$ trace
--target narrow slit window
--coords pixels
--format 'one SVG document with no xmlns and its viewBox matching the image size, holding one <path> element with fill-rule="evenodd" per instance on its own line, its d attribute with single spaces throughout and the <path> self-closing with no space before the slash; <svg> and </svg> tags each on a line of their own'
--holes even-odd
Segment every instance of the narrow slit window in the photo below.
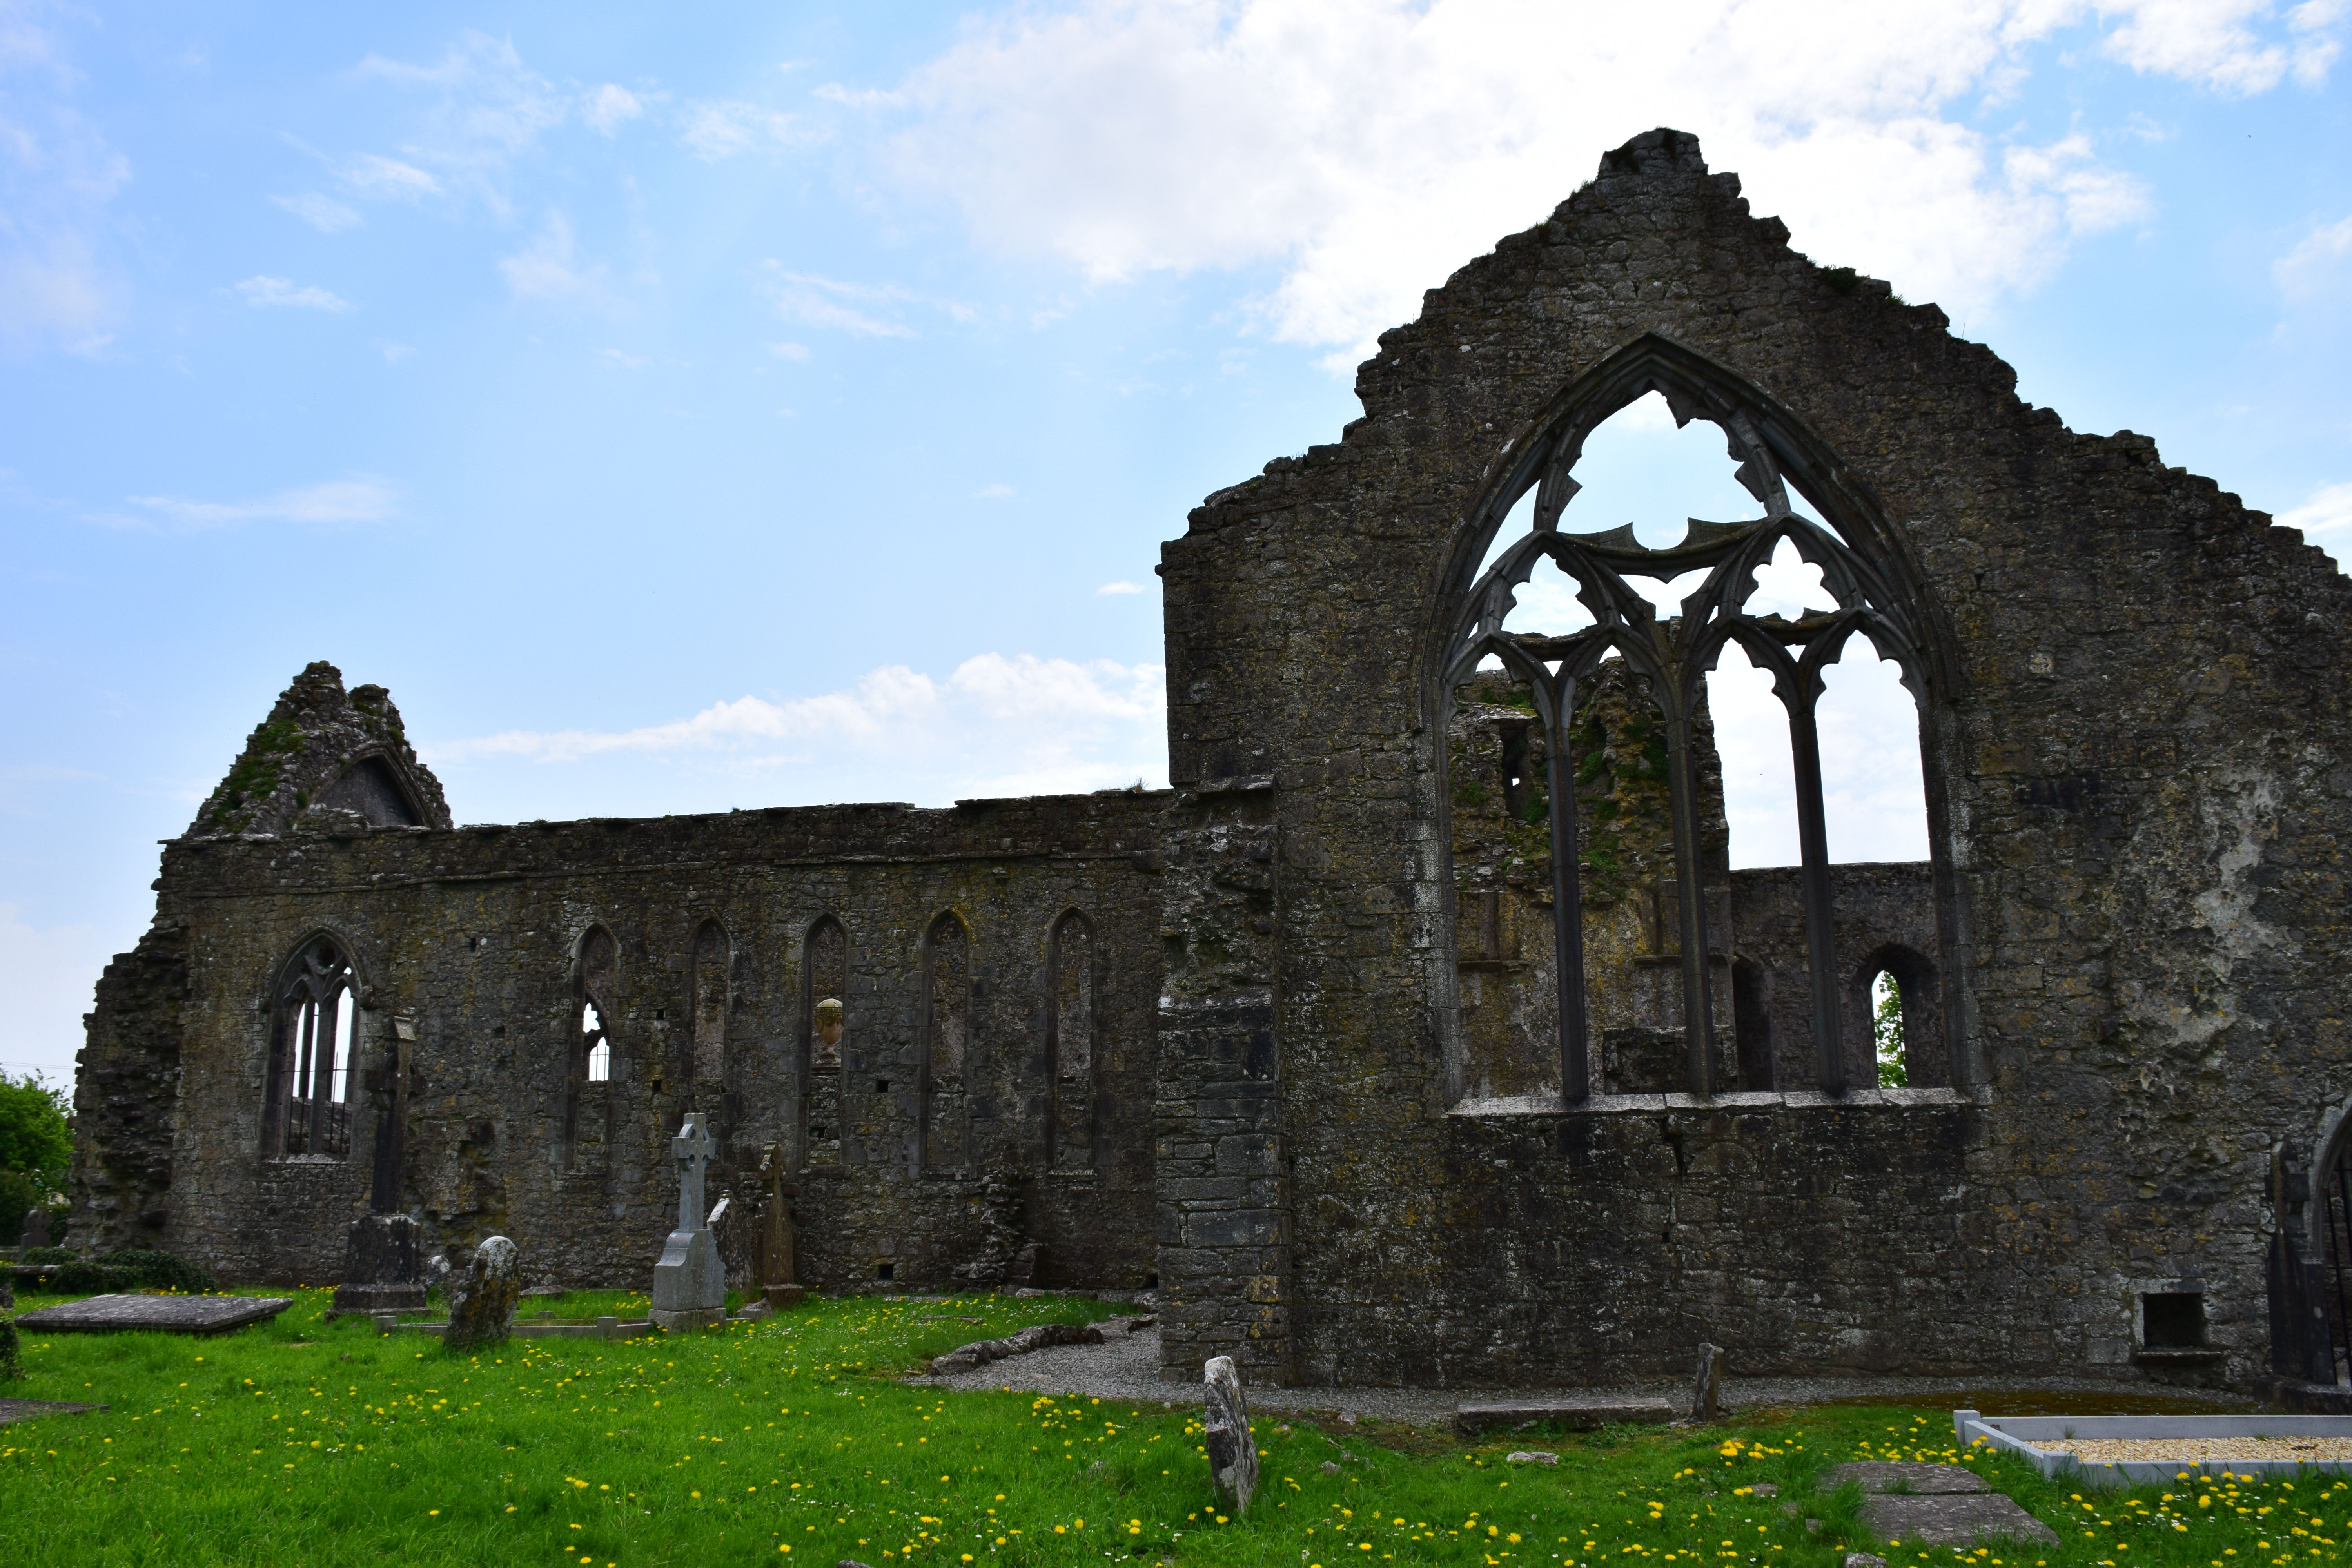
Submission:
<svg viewBox="0 0 2352 1568">
<path fill-rule="evenodd" d="M 727 1066 L 727 1031 L 730 999 L 730 944 L 725 931 L 716 921 L 706 921 L 699 929 L 693 942 L 692 1084 L 698 1097 L 715 1094 L 724 1089 Z"/>
<path fill-rule="evenodd" d="M 1097 1110 L 1096 966 L 1092 927 L 1084 915 L 1073 910 L 1057 921 L 1048 942 L 1047 1053 L 1049 1067 L 1049 1158 L 1055 1166 L 1082 1169 L 1094 1163 Z"/>
</svg>

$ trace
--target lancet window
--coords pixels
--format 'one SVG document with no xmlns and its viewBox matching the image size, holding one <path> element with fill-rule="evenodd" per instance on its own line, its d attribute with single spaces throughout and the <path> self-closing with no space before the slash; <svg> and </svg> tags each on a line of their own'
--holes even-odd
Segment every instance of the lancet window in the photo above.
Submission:
<svg viewBox="0 0 2352 1568">
<path fill-rule="evenodd" d="M 565 1141 L 572 1163 L 592 1165 L 602 1158 L 610 1131 L 612 1086 L 617 1064 L 609 1026 L 609 999 L 618 960 L 617 945 L 609 932 L 599 926 L 591 928 L 582 941 L 574 969 L 574 982 L 566 1058 Z"/>
<path fill-rule="evenodd" d="M 265 1126 L 265 1152 L 271 1157 L 342 1159 L 349 1157 L 357 1013 L 353 971 L 348 957 L 333 940 L 321 935 L 306 944 L 284 971 L 278 990 Z"/>
<path fill-rule="evenodd" d="M 921 1085 L 923 1163 L 929 1168 L 955 1168 L 966 1163 L 966 1076 L 971 1007 L 971 984 L 969 936 L 961 921 L 950 911 L 935 921 L 924 945 L 924 968 L 928 1004 L 924 1016 Z"/>
<path fill-rule="evenodd" d="M 1047 1142 L 1053 1164 L 1066 1168 L 1084 1168 L 1094 1163 L 1096 1096 L 1096 975 L 1093 932 L 1086 916 L 1073 910 L 1061 917 L 1049 934 L 1047 958 L 1047 1056 L 1049 1073 Z"/>
<path fill-rule="evenodd" d="M 726 932 L 716 920 L 705 921 L 696 933 L 691 951 L 692 984 L 692 1082 L 698 1098 L 723 1090 L 726 1070 L 726 1040 L 730 995 L 730 944 Z"/>
<path fill-rule="evenodd" d="M 1936 676 L 1918 594 L 1879 521 L 1829 456 L 1762 397 L 1687 352 L 1652 337 L 1585 378 L 1502 453 L 1467 536 L 1445 617 L 1441 700 L 1449 718 L 1457 688 L 1496 664 L 1527 689 L 1536 716 L 1531 735 L 1505 759 L 1513 806 L 1540 797 L 1549 852 L 1559 1079 L 1566 1102 L 1584 1100 L 1594 1080 L 1586 980 L 1573 731 L 1583 699 L 1615 660 L 1663 731 L 1663 758 L 1674 851 L 1673 885 L 1658 896 L 1664 943 L 1679 958 L 1684 1078 L 1694 1094 L 1718 1090 L 1715 1004 L 1694 724 L 1704 725 L 1706 676 L 1732 644 L 1769 678 L 1787 717 L 1793 770 L 1816 1080 L 1832 1095 L 1849 1088 L 1845 984 L 1835 951 L 1816 707 L 1825 669 L 1857 636 L 1895 664 L 1916 700 L 1925 703 Z M 1700 418 L 1718 426 L 1759 515 L 1729 523 L 1690 520 L 1680 542 L 1662 549 L 1640 543 L 1632 525 L 1579 534 L 1561 526 L 1580 483 L 1571 476 L 1587 437 L 1609 416 L 1652 392 L 1662 394 L 1678 426 Z M 1832 606 L 1788 616 L 1755 613 L 1758 572 L 1787 548 L 1818 570 Z M 1506 628 L 1518 595 L 1547 563 L 1568 581 L 1586 623 L 1562 633 L 1533 634 Z M 1696 584 L 1664 617 L 1634 580 Z M 1493 543 L 1515 511 L 1529 518 L 1527 532 L 1496 549 Z M 1527 769 L 1540 765 L 1543 783 L 1531 789 Z M 1835 527 L 1796 510 L 1800 499 Z"/>
<path fill-rule="evenodd" d="M 801 1074 L 803 1163 L 829 1168 L 840 1164 L 844 1105 L 844 1043 L 847 1028 L 848 943 L 844 925 L 830 914 L 819 917 L 809 929 L 803 949 Z"/>
</svg>

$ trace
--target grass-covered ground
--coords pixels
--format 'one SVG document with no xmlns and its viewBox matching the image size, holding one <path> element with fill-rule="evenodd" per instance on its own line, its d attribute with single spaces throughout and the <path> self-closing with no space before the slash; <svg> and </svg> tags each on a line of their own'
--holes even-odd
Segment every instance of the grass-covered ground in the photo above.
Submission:
<svg viewBox="0 0 2352 1568">
<path fill-rule="evenodd" d="M 1115 1310 L 1066 1298 L 825 1300 L 755 1326 L 632 1342 L 516 1340 L 494 1354 L 451 1355 L 428 1338 L 321 1319 L 328 1293 L 306 1290 L 275 1322 L 215 1340 L 152 1335 L 26 1337 L 27 1380 L 0 1391 L 19 1397 L 109 1403 L 109 1411 L 0 1427 L 0 1563 L 237 1564 L 830 1564 L 845 1556 L 884 1568 L 1016 1568 L 1108 1560 L 1316 1568 L 1419 1563 L 1475 1568 L 1831 1568 L 1851 1545 L 1884 1552 L 1897 1568 L 1958 1567 L 1958 1552 L 1872 1542 L 1853 1521 L 1858 1497 L 1811 1492 L 1820 1468 L 1850 1458 L 1951 1458 L 1948 1411 L 1820 1407 L 1746 1417 L 1702 1430 L 1645 1428 L 1462 1445 L 1438 1433 L 1258 1416 L 1265 1485 L 1244 1520 L 1215 1513 L 1194 1407 L 917 1389 L 896 1381 L 918 1359 L 1035 1321 L 1089 1320 Z M 1967 1552 L 1971 1568 L 2279 1568 L 2338 1560 L 2352 1528 L 2352 1488 L 2333 1479 L 2267 1486 L 2197 1484 L 2079 1497 L 1982 1452 L 1965 1460 L 2061 1532 L 2061 1547 Z M 552 1304 L 565 1319 L 642 1307 L 639 1299 L 577 1296 Z M 1504 1464 L 1504 1453 L 1525 1446 L 1559 1451 L 1558 1468 Z"/>
</svg>

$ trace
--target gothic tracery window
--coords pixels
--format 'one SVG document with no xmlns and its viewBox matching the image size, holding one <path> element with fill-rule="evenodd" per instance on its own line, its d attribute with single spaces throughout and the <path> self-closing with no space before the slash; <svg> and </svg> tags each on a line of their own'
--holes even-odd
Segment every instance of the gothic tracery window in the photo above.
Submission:
<svg viewBox="0 0 2352 1568">
<path fill-rule="evenodd" d="M 1706 677 L 1731 647 L 1767 674 L 1786 714 L 1792 758 L 1816 1080 L 1831 1094 L 1850 1087 L 1844 988 L 1834 949 L 1816 707 L 1825 670 L 1857 637 L 1895 665 L 1915 700 L 1924 700 L 1930 680 L 1930 641 L 1915 590 L 1834 461 L 1791 429 L 1787 417 L 1716 368 L 1654 337 L 1591 374 L 1500 456 L 1449 603 L 1442 688 L 1447 718 L 1482 668 L 1516 686 L 1535 713 L 1527 735 L 1507 737 L 1502 787 L 1512 817 L 1537 815 L 1549 870 L 1559 1083 L 1565 1101 L 1580 1102 L 1596 1087 L 1584 949 L 1583 879 L 1591 872 L 1579 841 L 1578 728 L 1597 688 L 1647 709 L 1672 846 L 1673 868 L 1654 893 L 1663 942 L 1680 968 L 1682 1080 L 1696 1094 L 1720 1089 L 1716 990 L 1709 938 L 1712 847 L 1698 758 L 1708 757 Z M 1570 476 L 1589 436 L 1608 417 L 1653 391 L 1663 395 L 1677 426 L 1705 419 L 1722 430 L 1740 484 L 1762 515 L 1733 523 L 1689 520 L 1680 542 L 1657 549 L 1643 544 L 1632 525 L 1579 533 L 1561 526 L 1580 483 Z M 1818 570 L 1831 605 L 1790 615 L 1757 613 L 1758 573 L 1789 552 Z M 1513 610 L 1540 572 L 1574 595 L 1573 624 L 1538 632 L 1512 629 Z M 1517 511 L 1528 517 L 1527 531 L 1488 548 Z M 1797 511 L 1792 493 L 1838 527 Z"/>
<path fill-rule="evenodd" d="M 278 989 L 265 1125 L 265 1152 L 271 1157 L 342 1159 L 350 1154 L 352 1091 L 357 1012 L 353 971 L 346 953 L 331 939 L 321 935 L 306 944 L 286 969 Z"/>
</svg>

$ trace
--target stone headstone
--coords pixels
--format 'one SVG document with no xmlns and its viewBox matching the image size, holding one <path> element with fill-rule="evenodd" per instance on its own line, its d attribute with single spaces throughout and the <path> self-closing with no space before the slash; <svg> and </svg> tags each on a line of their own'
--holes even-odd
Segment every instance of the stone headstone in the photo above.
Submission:
<svg viewBox="0 0 2352 1568">
<path fill-rule="evenodd" d="M 504 1342 L 509 1334 L 520 1290 L 520 1250 L 510 1239 L 494 1235 L 479 1245 L 467 1270 L 453 1275 L 446 1288 L 450 1304 L 449 1322 L 443 1335 L 444 1346 L 455 1350 L 467 1350 Z"/>
<path fill-rule="evenodd" d="M 21 1380 L 26 1376 L 21 1363 L 18 1331 L 12 1319 L 0 1315 L 0 1382 Z"/>
<path fill-rule="evenodd" d="M 1217 1356 L 1205 1363 L 1205 1445 L 1220 1504 L 1237 1518 L 1245 1512 L 1258 1484 L 1258 1456 L 1237 1371 L 1230 1357 Z"/>
<path fill-rule="evenodd" d="M 756 1275 L 759 1285 L 772 1295 L 777 1287 L 796 1285 L 796 1238 L 792 1204 L 795 1192 L 785 1177 L 777 1150 L 772 1145 L 762 1157 L 761 1174 L 766 1194 L 755 1236 Z"/>
<path fill-rule="evenodd" d="M 419 1310 L 426 1305 L 427 1289 L 418 1220 L 405 1214 L 370 1214 L 353 1221 L 349 1230 L 342 1279 L 334 1294 L 330 1311 L 371 1314 L 385 1311 Z"/>
<path fill-rule="evenodd" d="M 728 1289 L 756 1290 L 756 1220 L 730 1192 L 723 1192 L 705 1220 L 720 1261 L 723 1280 Z"/>
<path fill-rule="evenodd" d="M 655 1270 L 650 1320 L 667 1332 L 721 1323 L 725 1315 L 726 1281 L 716 1242 L 705 1222 L 704 1199 L 705 1172 L 717 1145 L 705 1130 L 700 1112 L 687 1112 L 672 1145 L 679 1173 L 679 1207 L 677 1227 L 669 1234 Z"/>
<path fill-rule="evenodd" d="M 49 1210 L 45 1205 L 32 1209 L 24 1216 L 20 1246 L 26 1247 L 46 1247 L 52 1245 Z"/>
<path fill-rule="evenodd" d="M 1693 1392 L 1692 1420 L 1705 1422 L 1716 1419 L 1719 1412 L 1720 1387 L 1726 1362 L 1726 1352 L 1720 1347 L 1703 1342 L 1698 1348 L 1698 1355 Z"/>
</svg>

